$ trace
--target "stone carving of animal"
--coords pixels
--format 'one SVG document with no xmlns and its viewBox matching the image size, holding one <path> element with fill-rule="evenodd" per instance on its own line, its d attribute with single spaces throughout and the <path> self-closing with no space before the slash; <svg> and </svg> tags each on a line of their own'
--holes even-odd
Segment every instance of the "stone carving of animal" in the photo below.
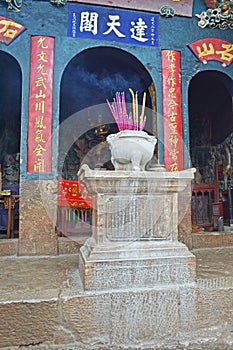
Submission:
<svg viewBox="0 0 233 350">
<path fill-rule="evenodd" d="M 157 141 L 155 137 L 149 135 L 143 131 L 135 131 L 125 130 L 116 134 L 112 134 L 107 137 L 107 141 L 109 145 L 111 153 L 111 160 L 115 170 L 127 170 L 140 171 L 144 170 L 147 163 L 152 159 L 154 152 L 154 148 Z"/>
</svg>

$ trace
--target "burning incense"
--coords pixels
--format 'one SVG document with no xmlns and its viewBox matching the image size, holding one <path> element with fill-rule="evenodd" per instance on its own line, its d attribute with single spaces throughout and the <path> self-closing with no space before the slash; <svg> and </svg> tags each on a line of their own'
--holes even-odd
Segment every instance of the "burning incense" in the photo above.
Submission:
<svg viewBox="0 0 233 350">
<path fill-rule="evenodd" d="M 106 100 L 112 114 L 117 124 L 119 131 L 127 129 L 132 130 L 138 130 L 142 131 L 145 125 L 146 121 L 146 116 L 144 116 L 145 111 L 146 97 L 146 92 L 144 92 L 143 97 L 142 107 L 140 117 L 139 115 L 138 92 L 134 93 L 134 91 L 130 88 L 129 88 L 132 98 L 132 111 L 128 115 L 127 111 L 124 92 L 117 92 L 113 100 L 112 104 L 107 100 Z"/>
<path fill-rule="evenodd" d="M 142 118 L 144 116 L 145 110 L 146 96 L 146 92 L 144 92 L 143 97 L 142 109 L 141 114 Z"/>
<path fill-rule="evenodd" d="M 129 129 L 129 120 L 126 107 L 125 96 L 123 91 L 121 95 L 122 111 L 122 116 L 124 123 L 126 129 Z"/>
<path fill-rule="evenodd" d="M 128 121 L 129 129 L 132 130 L 134 129 L 133 120 L 132 116 L 132 112 L 130 112 L 128 117 Z"/>
<path fill-rule="evenodd" d="M 118 126 L 119 130 L 122 130 L 122 122 L 118 113 L 117 105 L 115 99 L 114 100 L 114 101 L 112 105 L 110 104 L 108 100 L 107 101 L 109 107 L 111 111 Z"/>
<path fill-rule="evenodd" d="M 138 111 L 138 94 L 136 91 L 135 100 L 135 109 L 136 123 L 136 130 L 139 130 L 139 126 Z"/>
<path fill-rule="evenodd" d="M 129 90 L 132 96 L 132 103 L 133 117 L 133 123 L 135 123 L 136 117 L 135 103 L 135 99 L 134 92 L 130 87 Z"/>
</svg>

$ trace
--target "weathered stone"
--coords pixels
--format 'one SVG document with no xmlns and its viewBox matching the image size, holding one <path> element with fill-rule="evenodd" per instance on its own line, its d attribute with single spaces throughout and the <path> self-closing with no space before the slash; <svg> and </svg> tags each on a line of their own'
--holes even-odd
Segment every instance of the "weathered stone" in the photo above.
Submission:
<svg viewBox="0 0 233 350">
<path fill-rule="evenodd" d="M 1 315 L 0 330 L 0 347 L 19 346 L 30 346 L 39 344 L 48 341 L 53 342 L 54 333 L 58 326 L 59 320 L 59 311 L 56 304 L 56 301 L 39 301 L 23 302 L 17 301 L 19 302 L 11 302 L 0 304 Z"/>
<path fill-rule="evenodd" d="M 233 270 L 232 247 L 219 249 L 203 249 L 192 251 L 197 258 L 197 278 L 184 284 L 164 284 L 160 286 L 132 288 L 130 284 L 128 288 L 102 291 L 84 291 L 82 285 L 78 271 L 78 257 L 74 255 L 65 255 L 54 257 L 5 257 L 0 259 L 1 268 L 0 301 L 0 348 L 6 350 L 22 349 L 45 350 L 57 349 L 62 350 L 175 350 L 231 350 L 233 343 L 232 331 L 233 327 L 232 311 L 233 305 L 233 283 L 232 274 Z"/>
<path fill-rule="evenodd" d="M 0 242 L 0 256 L 12 256 L 17 255 L 18 247 L 18 239 L 10 239 L 12 240 L 6 239 L 2 239 Z"/>
<path fill-rule="evenodd" d="M 46 180 L 41 180 L 39 181 L 27 181 L 21 182 L 20 218 L 19 250 L 18 251 L 19 255 L 56 255 L 58 251 L 57 234 L 55 233 L 56 211 L 57 206 L 56 201 L 57 199 L 55 190 L 53 190 L 54 182 Z"/>
<path fill-rule="evenodd" d="M 192 249 L 192 231 L 191 210 L 191 205 L 187 205 L 187 203 L 191 203 L 191 184 L 188 184 L 185 190 L 178 194 L 178 223 L 179 221 L 178 230 L 178 240 L 188 246 L 189 249 Z"/>
<path fill-rule="evenodd" d="M 76 240 L 65 237 L 60 237 L 58 241 L 58 249 L 59 255 L 64 254 L 78 254 L 80 250 L 81 245 L 85 242 L 84 237 L 83 240 L 76 241 Z"/>
<path fill-rule="evenodd" d="M 193 249 L 204 248 L 211 248 L 222 247 L 233 246 L 233 232 L 206 232 L 202 233 L 193 233 L 192 236 L 192 247 Z"/>
<path fill-rule="evenodd" d="M 85 184 L 88 190 L 93 196 L 93 224 L 94 228 L 92 237 L 86 241 L 80 252 L 80 260 L 79 269 L 85 290 L 100 290 L 133 287 L 150 287 L 165 284 L 179 284 L 195 279 L 195 258 L 184 244 L 178 242 L 178 194 L 186 189 L 190 184 L 193 174 L 193 169 L 175 173 L 169 173 L 162 171 L 137 172 L 133 171 L 92 171 L 87 166 L 83 166 L 79 174 L 80 178 Z"/>
</svg>

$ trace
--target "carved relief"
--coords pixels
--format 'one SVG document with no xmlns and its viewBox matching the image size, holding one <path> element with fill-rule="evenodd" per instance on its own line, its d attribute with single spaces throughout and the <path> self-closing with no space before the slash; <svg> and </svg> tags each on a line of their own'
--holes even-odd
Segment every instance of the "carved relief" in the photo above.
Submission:
<svg viewBox="0 0 233 350">
<path fill-rule="evenodd" d="M 58 6 L 63 5 L 65 5 L 67 2 L 67 0 L 50 0 L 50 3 Z"/>
<path fill-rule="evenodd" d="M 23 2 L 23 0 L 6 0 L 6 2 L 8 5 L 8 6 L 7 10 L 11 12 L 19 12 L 22 6 Z"/>
<path fill-rule="evenodd" d="M 209 27 L 213 29 L 214 28 L 218 28 L 223 30 L 228 29 L 233 29 L 233 0 L 205 0 L 205 4 L 207 5 L 208 9 L 200 14 L 196 14 L 196 17 L 199 18 L 198 26 L 202 28 Z"/>
</svg>

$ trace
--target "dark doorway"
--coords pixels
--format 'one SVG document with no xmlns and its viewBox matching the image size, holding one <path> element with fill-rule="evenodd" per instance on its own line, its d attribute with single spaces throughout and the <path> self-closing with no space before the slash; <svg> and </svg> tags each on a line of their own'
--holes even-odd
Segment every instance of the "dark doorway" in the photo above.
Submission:
<svg viewBox="0 0 233 350">
<path fill-rule="evenodd" d="M 196 167 L 197 171 L 195 177 L 193 204 L 193 221 L 195 224 L 217 228 L 216 222 L 214 223 L 213 203 L 218 203 L 224 199 L 224 194 L 233 184 L 232 162 L 233 158 L 232 146 L 233 136 L 233 112 L 232 108 L 233 82 L 231 78 L 224 74 L 216 71 L 207 71 L 197 74 L 191 81 L 189 91 L 189 110 L 190 132 L 190 149 L 192 166 Z"/>
<path fill-rule="evenodd" d="M 22 76 L 20 67 L 17 61 L 10 55 L 4 52 L 0 51 L 0 88 L 1 92 L 0 97 L 0 161 L 2 172 L 2 190 L 16 196 L 19 194 L 19 184 L 20 162 L 20 141 L 21 119 L 21 96 Z M 0 229 L 6 228 L 7 224 L 7 209 L 6 211 L 2 203 L 0 203 L 1 207 L 0 214 Z M 18 210 L 16 205 L 13 215 L 14 215 L 14 229 L 17 229 L 18 223 Z"/>
<path fill-rule="evenodd" d="M 126 101 L 131 102 L 131 97 L 129 88 L 138 92 L 139 97 L 142 97 L 144 91 L 147 93 L 146 105 L 151 115 L 147 115 L 147 122 L 145 128 L 149 133 L 153 133 L 154 124 L 152 111 L 155 103 L 154 91 L 151 77 L 139 60 L 130 54 L 120 49 L 104 47 L 98 47 L 85 50 L 73 58 L 67 66 L 62 77 L 60 99 L 60 125 L 76 112 L 77 116 L 77 122 L 82 130 L 77 140 L 73 134 L 73 145 L 69 151 L 63 165 L 62 177 L 65 179 L 76 179 L 78 170 L 82 162 L 83 158 L 88 162 L 91 155 L 91 149 L 104 142 L 110 133 L 114 133 L 118 131 L 113 117 L 107 105 L 106 100 L 112 101 L 117 92 L 125 92 Z M 98 159 L 100 150 L 96 148 L 98 155 L 94 154 L 94 159 L 90 160 L 90 167 L 103 167 L 111 169 L 111 165 L 107 154 L 104 156 L 106 161 Z M 60 136 L 60 144 L 64 142 Z"/>
<path fill-rule="evenodd" d="M 59 204 L 57 226 L 59 231 L 66 235 L 73 232 L 81 232 L 88 231 L 91 220 L 91 209 L 88 194 L 83 192 L 77 174 L 80 167 L 84 162 L 92 169 L 102 169 L 113 170 L 110 152 L 106 140 L 109 134 L 118 132 L 118 128 L 107 104 L 106 100 L 112 102 L 117 92 L 124 92 L 127 104 L 132 102 L 129 88 L 138 93 L 139 99 L 145 91 L 147 95 L 146 104 L 147 115 L 145 130 L 151 134 L 155 133 L 155 87 L 149 74 L 140 61 L 128 52 L 119 49 L 108 47 L 99 47 L 85 50 L 73 58 L 67 66 L 64 72 L 61 83 L 60 102 L 59 152 L 58 172 L 60 176 L 59 185 L 60 190 L 58 194 Z M 69 197 L 72 192 L 72 198 Z M 64 200 L 64 196 L 68 201 Z"/>
<path fill-rule="evenodd" d="M 16 60 L 10 55 L 0 51 L 0 87 L 1 91 L 0 98 L 0 164 L 2 164 L 3 174 L 2 183 L 4 188 L 7 188 L 11 186 L 19 187 L 19 164 L 20 142 L 21 112 L 21 89 L 22 81 L 21 70 Z"/>
</svg>

